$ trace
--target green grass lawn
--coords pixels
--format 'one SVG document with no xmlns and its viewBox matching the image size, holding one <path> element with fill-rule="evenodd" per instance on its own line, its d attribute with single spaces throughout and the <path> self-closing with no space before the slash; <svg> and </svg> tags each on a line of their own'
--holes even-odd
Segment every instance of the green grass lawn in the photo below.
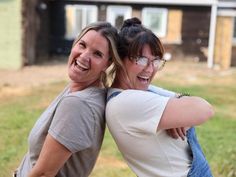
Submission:
<svg viewBox="0 0 236 177">
<path fill-rule="evenodd" d="M 235 132 L 236 128 L 236 111 L 235 107 L 236 101 L 236 87 L 235 80 L 236 76 L 235 72 L 226 76 L 220 76 L 216 71 L 210 76 L 203 72 L 195 76 L 199 79 L 193 81 L 185 80 L 186 74 L 176 75 L 168 72 L 168 69 L 166 74 L 160 75 L 159 79 L 153 83 L 178 92 L 187 92 L 193 95 L 198 95 L 207 99 L 215 107 L 215 116 L 205 124 L 197 127 L 197 132 L 200 142 L 213 171 L 215 177 L 236 177 L 236 136 Z M 20 95 L 4 96 L 3 94 L 0 98 L 0 177 L 11 177 L 11 173 L 19 164 L 24 154 L 27 150 L 27 138 L 29 131 L 40 114 L 54 97 L 64 88 L 66 82 L 53 83 L 39 87 L 35 87 Z M 91 177 L 135 177 L 124 162 L 115 145 L 113 140 L 107 131 L 99 158 Z"/>
</svg>

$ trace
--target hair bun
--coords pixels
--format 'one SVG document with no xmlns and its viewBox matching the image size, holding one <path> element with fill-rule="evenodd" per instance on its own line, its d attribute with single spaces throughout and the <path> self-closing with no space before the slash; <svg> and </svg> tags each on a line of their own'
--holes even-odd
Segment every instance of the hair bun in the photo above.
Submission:
<svg viewBox="0 0 236 177">
<path fill-rule="evenodd" d="M 125 20 L 122 26 L 122 28 L 127 27 L 129 27 L 137 25 L 141 25 L 141 21 L 136 17 L 135 17 Z"/>
</svg>

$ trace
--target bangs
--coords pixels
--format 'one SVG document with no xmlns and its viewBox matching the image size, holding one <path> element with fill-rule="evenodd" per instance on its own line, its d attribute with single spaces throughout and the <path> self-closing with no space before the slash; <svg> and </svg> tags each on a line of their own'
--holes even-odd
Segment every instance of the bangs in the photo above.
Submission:
<svg viewBox="0 0 236 177">
<path fill-rule="evenodd" d="M 151 54 L 154 56 L 160 56 L 158 57 L 162 58 L 164 53 L 164 49 L 162 45 L 161 44 L 160 40 L 152 33 L 146 32 L 141 32 L 138 36 L 134 38 L 134 39 L 130 44 L 128 52 L 128 57 L 131 58 L 139 56 L 142 56 L 142 51 L 145 44 L 149 46 L 151 50 Z"/>
</svg>

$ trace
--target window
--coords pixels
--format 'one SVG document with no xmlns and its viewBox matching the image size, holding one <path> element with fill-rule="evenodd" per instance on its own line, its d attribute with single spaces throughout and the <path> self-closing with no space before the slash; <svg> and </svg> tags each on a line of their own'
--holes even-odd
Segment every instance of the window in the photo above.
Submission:
<svg viewBox="0 0 236 177">
<path fill-rule="evenodd" d="M 132 8 L 129 6 L 108 6 L 107 9 L 107 21 L 111 23 L 113 25 L 119 29 L 120 29 L 122 25 L 124 20 L 130 18 L 131 18 Z"/>
<path fill-rule="evenodd" d="M 154 33 L 160 37 L 162 37 L 166 36 L 167 24 L 167 16 L 168 10 L 164 8 L 143 8 L 142 13 L 142 22 L 147 28 L 151 29 Z"/>
<path fill-rule="evenodd" d="M 71 40 L 71 39 L 73 40 L 82 30 L 82 29 L 90 23 L 97 21 L 97 17 L 98 11 L 96 6 L 90 5 L 67 5 L 65 6 L 66 22 L 66 31 L 65 38 Z"/>
</svg>

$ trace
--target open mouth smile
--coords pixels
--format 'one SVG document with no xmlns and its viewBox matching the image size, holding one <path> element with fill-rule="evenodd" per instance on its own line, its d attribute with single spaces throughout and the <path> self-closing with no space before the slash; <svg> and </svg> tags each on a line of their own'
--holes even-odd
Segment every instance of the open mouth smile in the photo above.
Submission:
<svg viewBox="0 0 236 177">
<path fill-rule="evenodd" d="M 141 81 L 141 82 L 146 84 L 149 83 L 150 79 L 150 77 L 146 76 L 137 76 L 138 80 Z"/>
<path fill-rule="evenodd" d="M 75 62 L 75 66 L 79 69 L 83 71 L 85 71 L 89 69 L 89 66 L 87 66 L 79 61 L 79 59 L 76 59 Z"/>
</svg>

